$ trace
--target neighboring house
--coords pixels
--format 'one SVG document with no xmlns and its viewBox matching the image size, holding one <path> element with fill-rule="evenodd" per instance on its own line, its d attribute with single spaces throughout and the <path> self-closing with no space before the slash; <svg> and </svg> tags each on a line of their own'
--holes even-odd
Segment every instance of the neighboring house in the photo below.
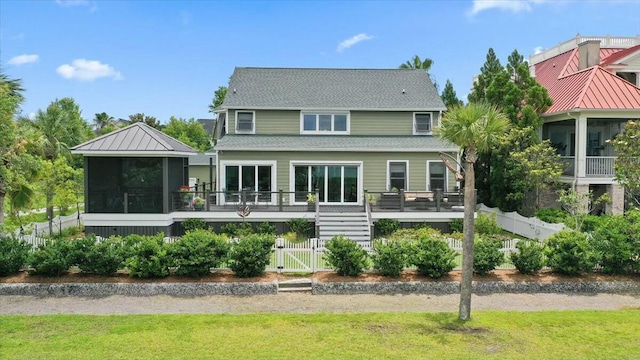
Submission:
<svg viewBox="0 0 640 360">
<path fill-rule="evenodd" d="M 214 128 L 215 130 L 216 119 L 197 119 L 196 121 L 200 123 L 203 127 L 211 139 L 213 136 Z"/>
<path fill-rule="evenodd" d="M 189 180 L 188 185 L 195 190 L 215 190 L 216 159 L 215 153 L 199 153 L 198 154 L 189 158 Z"/>
<path fill-rule="evenodd" d="M 530 60 L 530 68 L 537 81 L 546 87 L 554 103 L 543 115 L 542 139 L 549 139 L 563 159 L 565 166 L 562 181 L 573 185 L 580 192 L 593 191 L 596 195 L 608 192 L 612 200 L 607 212 L 620 213 L 624 210 L 624 190 L 614 179 L 614 162 L 616 156 L 612 146 L 605 142 L 624 131 L 624 124 L 631 119 L 640 119 L 640 37 L 577 37 L 533 56 Z"/>
<path fill-rule="evenodd" d="M 373 222 L 382 218 L 395 218 L 408 225 L 425 222 L 445 228 L 450 219 L 463 217 L 463 200 L 454 176 L 447 172 L 441 158 L 441 152 L 456 160 L 458 147 L 434 135 L 445 107 L 424 70 L 291 69 L 237 68 L 231 78 L 226 99 L 219 109 L 215 132 L 217 143 L 212 153 L 198 154 L 192 148 L 142 123 L 136 123 L 75 147 L 73 153 L 85 156 L 85 231 L 103 236 L 134 233 L 177 235 L 182 232 L 180 222 L 192 218 L 204 219 L 216 230 L 228 222 L 275 223 L 279 233 L 287 231 L 286 222 L 293 218 L 304 218 L 315 224 L 315 234 L 323 240 L 341 233 L 355 240 L 370 240 Z M 197 192 L 179 190 L 196 182 L 201 183 L 214 181 L 216 192 L 199 186 Z M 310 205 L 308 199 L 318 200 Z"/>
</svg>

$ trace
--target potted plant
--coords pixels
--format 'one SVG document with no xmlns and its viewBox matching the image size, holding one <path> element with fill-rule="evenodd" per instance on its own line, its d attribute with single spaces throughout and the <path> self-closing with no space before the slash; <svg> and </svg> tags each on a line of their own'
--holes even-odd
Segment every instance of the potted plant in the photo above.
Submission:
<svg viewBox="0 0 640 360">
<path fill-rule="evenodd" d="M 312 211 L 315 212 L 316 206 L 316 195 L 311 193 L 310 192 L 307 196 L 308 211 Z"/>
<path fill-rule="evenodd" d="M 180 186 L 179 190 L 181 197 L 181 201 L 182 199 L 183 203 L 188 204 L 191 200 L 191 198 L 190 187 L 186 185 L 181 185 L 183 186 Z"/>
<path fill-rule="evenodd" d="M 205 200 L 202 198 L 198 196 L 197 196 L 192 200 L 192 204 L 193 208 L 197 211 L 200 211 L 204 209 L 205 204 Z"/>
</svg>

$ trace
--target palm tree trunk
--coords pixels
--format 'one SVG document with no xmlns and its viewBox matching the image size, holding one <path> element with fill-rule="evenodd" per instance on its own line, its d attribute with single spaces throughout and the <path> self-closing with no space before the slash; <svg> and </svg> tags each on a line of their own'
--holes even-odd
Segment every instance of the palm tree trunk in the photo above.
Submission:
<svg viewBox="0 0 640 360">
<path fill-rule="evenodd" d="M 46 196 L 46 213 L 48 221 L 49 227 L 49 235 L 53 237 L 53 216 L 54 212 L 53 211 L 53 194 L 47 193 Z"/>
<path fill-rule="evenodd" d="M 460 292 L 459 319 L 465 321 L 470 319 L 471 307 L 472 284 L 474 251 L 474 231 L 475 195 L 475 181 L 474 164 L 475 152 L 469 151 L 467 158 L 465 174 L 464 216 L 463 229 L 462 277 Z"/>
</svg>

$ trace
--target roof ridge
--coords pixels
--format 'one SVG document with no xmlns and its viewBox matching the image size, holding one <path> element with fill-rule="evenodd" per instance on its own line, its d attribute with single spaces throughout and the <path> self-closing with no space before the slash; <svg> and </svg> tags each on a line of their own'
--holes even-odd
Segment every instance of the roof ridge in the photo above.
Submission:
<svg viewBox="0 0 640 360">
<path fill-rule="evenodd" d="M 589 67 L 563 76 L 557 78 L 559 79 L 556 80 L 560 80 L 569 77 L 586 72 L 591 71 L 594 67 L 598 67 L 601 65 L 595 65 L 590 67 Z"/>
<path fill-rule="evenodd" d="M 592 81 L 597 71 L 600 67 L 599 65 L 595 65 L 594 67 L 588 68 L 591 72 L 588 77 L 584 84 L 584 86 L 579 95 L 575 103 L 574 104 L 574 108 L 579 107 L 579 104 L 581 104 L 590 84 Z"/>
<path fill-rule="evenodd" d="M 568 67 L 570 62 L 578 48 L 574 48 L 572 51 L 572 52 L 566 61 L 564 66 L 560 73 L 559 74 L 558 79 L 559 79 L 565 76 L 562 74 L 564 74 Z"/>
<path fill-rule="evenodd" d="M 144 132 L 162 145 L 165 149 L 166 150 L 171 150 L 172 148 L 166 141 L 158 136 L 159 135 L 154 132 L 156 131 L 160 131 L 142 122 L 138 122 L 134 124 L 139 124 L 139 125 Z"/>
<path fill-rule="evenodd" d="M 83 143 L 77 145 L 71 148 L 72 149 L 94 143 L 105 138 L 115 135 L 119 133 L 136 124 L 137 123 L 133 123 L 105 134 L 99 136 L 95 138 L 89 140 Z"/>
</svg>

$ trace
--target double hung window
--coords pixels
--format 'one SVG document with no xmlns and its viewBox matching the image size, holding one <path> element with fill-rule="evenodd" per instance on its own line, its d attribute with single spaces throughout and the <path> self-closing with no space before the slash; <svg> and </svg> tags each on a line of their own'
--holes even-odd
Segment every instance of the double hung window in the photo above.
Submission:
<svg viewBox="0 0 640 360">
<path fill-rule="evenodd" d="M 428 135 L 432 133 L 432 113 L 414 113 L 413 130 L 413 135 Z"/>
<path fill-rule="evenodd" d="M 349 113 L 301 113 L 301 133 L 306 134 L 332 133 L 333 134 L 349 134 Z"/>
<path fill-rule="evenodd" d="M 254 133 L 255 129 L 255 113 L 252 111 L 236 111 L 236 133 Z"/>
</svg>

